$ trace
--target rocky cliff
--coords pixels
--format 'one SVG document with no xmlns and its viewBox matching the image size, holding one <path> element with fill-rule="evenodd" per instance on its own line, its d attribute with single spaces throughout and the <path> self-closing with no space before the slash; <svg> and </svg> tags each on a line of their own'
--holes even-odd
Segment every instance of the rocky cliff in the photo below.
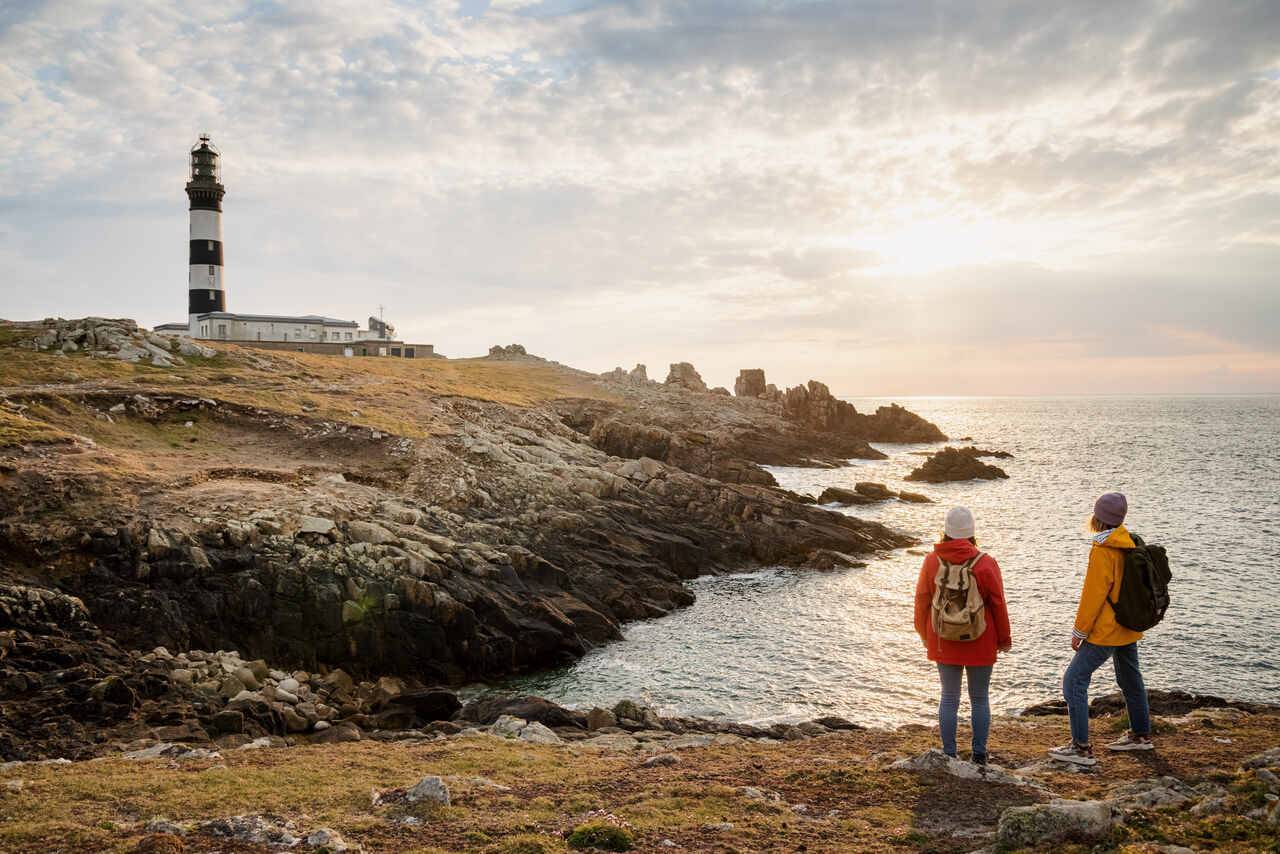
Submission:
<svg viewBox="0 0 1280 854">
<path fill-rule="evenodd" d="M 338 666 L 359 677 L 402 675 L 427 683 L 483 678 L 565 663 L 618 636 L 621 622 L 658 616 L 692 601 L 682 581 L 702 573 L 728 572 L 757 565 L 840 566 L 911 541 L 880 525 L 811 506 L 774 487 L 759 462 L 856 456 L 865 439 L 811 428 L 773 404 L 641 381 L 611 382 L 503 348 L 494 358 L 468 361 L 355 360 L 227 346 L 208 353 L 142 334 L 148 359 L 122 359 L 113 351 L 58 344 L 65 329 L 82 330 L 81 341 L 107 339 L 100 321 L 0 325 L 0 599 L 26 603 L 32 596 L 74 597 L 77 629 L 69 636 L 39 629 L 43 621 L 0 607 L 0 631 L 25 632 L 0 669 L 19 699 L 38 697 L 64 668 L 85 667 L 86 691 L 112 668 L 94 662 L 133 650 L 235 649 L 246 658 L 322 673 Z"/>
</svg>

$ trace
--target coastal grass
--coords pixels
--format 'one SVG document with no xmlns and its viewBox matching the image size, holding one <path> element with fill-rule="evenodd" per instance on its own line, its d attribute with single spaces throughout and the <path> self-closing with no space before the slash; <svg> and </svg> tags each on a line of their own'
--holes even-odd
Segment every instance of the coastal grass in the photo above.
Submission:
<svg viewBox="0 0 1280 854">
<path fill-rule="evenodd" d="M 347 423 L 394 435 L 416 438 L 449 433 L 449 426 L 427 402 L 437 398 L 458 398 L 524 407 L 562 398 L 612 399 L 606 387 L 584 373 L 551 363 L 533 360 L 353 358 L 283 351 L 268 351 L 237 344 L 219 344 L 215 357 L 182 357 L 172 369 L 78 353 L 66 354 L 36 351 L 0 340 L 0 393 L 14 395 L 103 392 L 160 393 L 207 398 L 288 415 Z"/>
<path fill-rule="evenodd" d="M 67 441 L 71 438 L 69 434 L 51 425 L 23 414 L 19 415 L 0 408 L 0 448 L 5 448 L 33 444 L 44 444 Z"/>
<path fill-rule="evenodd" d="M 535 745 L 485 736 L 423 743 L 374 741 L 223 753 L 223 759 L 178 763 L 106 759 L 65 766 L 20 765 L 0 772 L 0 851 L 88 850 L 132 851 L 145 836 L 144 825 L 157 816 L 183 823 L 257 813 L 293 822 L 298 832 L 329 826 L 368 851 L 471 851 L 510 854 L 568 852 L 573 829 L 603 821 L 628 828 L 637 850 L 659 850 L 664 839 L 695 851 L 967 851 L 980 846 L 972 838 L 952 838 L 951 830 L 976 821 L 993 828 L 1004 808 L 1047 798 L 1036 791 L 891 770 L 888 763 L 934 746 L 937 736 L 922 726 L 840 733 L 800 742 L 730 744 L 678 751 L 675 765 L 645 767 L 645 754 Z M 1149 842 L 1232 851 L 1275 850 L 1279 830 L 1241 817 L 1263 796 L 1239 766 L 1241 760 L 1276 745 L 1280 714 L 1265 714 L 1226 721 L 1172 723 L 1155 753 L 1105 756 L 1101 772 L 1086 775 L 1066 769 L 1041 778 L 1058 796 L 1098 798 L 1120 783 L 1167 774 L 1192 784 L 1211 780 L 1227 784 L 1232 802 L 1224 815 L 1200 817 L 1179 809 L 1132 811 L 1103 845 L 1063 846 L 1054 851 L 1143 851 Z M 1065 733 L 1065 719 L 1000 719 L 996 721 L 991 741 L 996 759 L 1010 766 L 1036 761 Z M 372 806 L 372 791 L 412 785 L 427 774 L 443 776 L 452 793 L 451 805 Z M 247 850 L 194 833 L 186 838 L 186 851 Z M 1096 722 L 1105 732 L 1115 718 Z"/>
</svg>

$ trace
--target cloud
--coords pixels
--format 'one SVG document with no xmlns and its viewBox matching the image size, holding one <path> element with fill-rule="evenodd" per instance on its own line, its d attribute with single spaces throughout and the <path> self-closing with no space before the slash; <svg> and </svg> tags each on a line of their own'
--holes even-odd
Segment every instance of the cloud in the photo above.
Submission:
<svg viewBox="0 0 1280 854">
<path fill-rule="evenodd" d="M 808 358 L 830 374 L 908 393 L 949 374 L 940 334 L 1049 358 L 1086 347 L 1117 365 L 1164 359 L 1186 372 L 1187 389 L 1210 374 L 1180 359 L 1276 353 L 1280 316 L 1267 294 L 1280 240 L 1280 16 L 1267 1 L 1032 4 L 848 2 L 568 2 L 232 2 L 216 6 L 143 1 L 126 4 L 11 3 L 0 15 L 0 256 L 14 285 L 0 293 L 0 315 L 129 313 L 150 324 L 182 316 L 185 275 L 185 152 L 198 130 L 210 130 L 225 154 L 227 278 L 233 308 L 366 316 L 381 301 L 403 332 L 453 353 L 481 352 L 495 340 L 523 340 L 555 357 L 600 365 L 697 357 L 729 374 L 734 360 L 767 357 L 799 377 Z M 1047 373 L 1029 359 L 983 366 L 987 390 L 1028 386 Z M 1126 310 L 1155 316 L 1137 333 L 1099 323 L 1094 306 L 1118 295 Z M 1280 390 L 1280 375 L 1265 367 L 1246 382 Z M 851 347 L 877 355 L 874 366 L 840 359 Z"/>
</svg>

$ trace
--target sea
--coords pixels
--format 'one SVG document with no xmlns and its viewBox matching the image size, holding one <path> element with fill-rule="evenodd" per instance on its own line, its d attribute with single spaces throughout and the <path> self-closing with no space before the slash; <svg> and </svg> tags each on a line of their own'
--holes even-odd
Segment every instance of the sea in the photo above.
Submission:
<svg viewBox="0 0 1280 854">
<path fill-rule="evenodd" d="M 781 487 L 816 496 L 826 487 L 869 481 L 928 494 L 936 504 L 892 502 L 837 510 L 883 523 L 915 536 L 921 545 L 873 559 L 866 568 L 831 571 L 766 568 L 690 581 L 697 602 L 666 617 L 624 625 L 624 639 L 596 649 L 571 666 L 480 689 L 536 694 L 572 707 L 608 706 L 623 698 L 640 698 L 667 715 L 693 715 L 765 723 L 839 715 L 864 724 L 888 726 L 931 720 L 937 705 L 937 675 L 913 629 L 913 591 L 924 555 L 940 534 L 947 508 L 964 504 L 976 517 L 978 542 L 1001 566 L 1012 624 L 1013 649 L 996 664 L 990 693 L 995 710 L 1008 713 L 1060 696 L 1060 678 L 1071 657 L 1071 629 L 1090 545 L 1086 524 L 1096 495 L 1113 490 L 1128 495 L 1130 529 L 1167 548 L 1173 573 L 1169 614 L 1139 645 L 1147 686 L 1280 703 L 1280 396 L 1102 396 L 1098 397 L 923 397 L 894 399 L 966 442 L 1013 453 L 1013 459 L 989 461 L 1006 469 L 1009 479 L 932 485 L 903 480 L 935 445 L 876 444 L 888 457 L 830 469 L 770 468 Z M 1094 693 L 1116 691 L 1112 670 L 1108 664 L 1094 676 Z M 863 412 L 890 400 L 849 398 Z"/>
</svg>

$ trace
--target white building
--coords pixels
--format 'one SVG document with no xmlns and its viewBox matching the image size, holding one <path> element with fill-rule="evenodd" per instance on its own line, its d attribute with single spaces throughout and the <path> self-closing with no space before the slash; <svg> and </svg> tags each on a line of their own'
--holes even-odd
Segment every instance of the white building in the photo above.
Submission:
<svg viewBox="0 0 1280 854">
<path fill-rule="evenodd" d="M 255 343 L 279 349 L 285 348 L 352 355 L 375 355 L 414 358 L 434 356 L 432 345 L 407 345 L 396 339 L 394 326 L 370 316 L 367 328 L 361 329 L 357 322 L 316 315 L 288 316 L 236 314 L 227 311 L 221 219 L 225 188 L 220 179 L 220 155 L 206 133 L 190 151 L 190 179 L 186 185 L 190 211 L 188 294 L 188 322 L 157 325 L 156 331 L 210 340 Z"/>
</svg>

